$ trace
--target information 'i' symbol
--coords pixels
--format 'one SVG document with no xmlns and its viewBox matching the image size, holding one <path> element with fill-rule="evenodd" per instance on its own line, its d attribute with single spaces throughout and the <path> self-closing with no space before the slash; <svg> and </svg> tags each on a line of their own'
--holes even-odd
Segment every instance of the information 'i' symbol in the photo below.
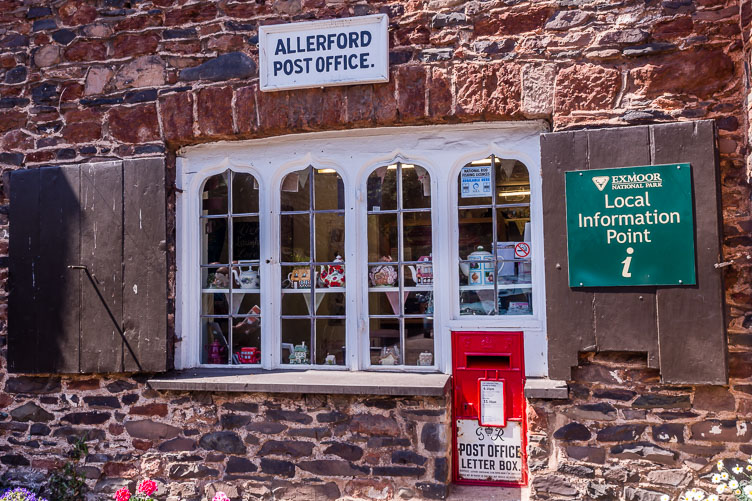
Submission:
<svg viewBox="0 0 752 501">
<path fill-rule="evenodd" d="M 624 261 L 622 261 L 623 267 L 622 272 L 622 276 L 626 278 L 631 278 L 631 273 L 629 270 L 632 258 L 631 256 L 634 252 L 634 250 L 631 246 L 626 249 L 628 255 Z"/>
</svg>

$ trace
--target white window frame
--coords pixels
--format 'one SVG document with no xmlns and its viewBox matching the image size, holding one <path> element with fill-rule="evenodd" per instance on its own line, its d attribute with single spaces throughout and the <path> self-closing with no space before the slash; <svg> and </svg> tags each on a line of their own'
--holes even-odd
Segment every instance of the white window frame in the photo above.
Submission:
<svg viewBox="0 0 752 501">
<path fill-rule="evenodd" d="M 223 142 L 184 148 L 178 153 L 176 179 L 178 194 L 176 204 L 176 330 L 175 367 L 180 369 L 200 366 L 200 233 L 201 189 L 206 178 L 229 169 L 254 175 L 259 184 L 262 325 L 261 364 L 262 369 L 280 368 L 280 328 L 279 311 L 281 292 L 279 255 L 279 215 L 282 180 L 287 173 L 309 166 L 334 169 L 341 175 L 345 188 L 345 253 L 347 301 L 346 339 L 347 353 L 346 367 L 285 365 L 285 369 L 396 370 L 390 367 L 369 366 L 366 186 L 368 177 L 375 168 L 397 162 L 416 164 L 427 169 L 431 176 L 432 223 L 434 282 L 434 367 L 408 367 L 407 372 L 436 371 L 451 373 L 451 330 L 524 331 L 526 375 L 530 377 L 546 377 L 548 372 L 545 324 L 545 295 L 541 187 L 540 134 L 548 129 L 543 121 L 521 121 L 368 129 L 300 134 L 236 142 Z M 491 156 L 518 160 L 528 167 L 531 191 L 533 315 L 459 316 L 457 192 L 460 169 L 469 162 Z"/>
</svg>

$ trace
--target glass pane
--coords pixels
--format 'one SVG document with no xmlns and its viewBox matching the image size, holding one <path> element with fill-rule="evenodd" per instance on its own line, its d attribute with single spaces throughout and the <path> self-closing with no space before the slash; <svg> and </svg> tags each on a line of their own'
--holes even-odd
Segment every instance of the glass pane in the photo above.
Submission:
<svg viewBox="0 0 752 501">
<path fill-rule="evenodd" d="M 313 283 L 313 276 L 315 275 L 309 264 L 298 266 L 281 266 L 281 283 L 283 289 L 302 289 L 309 290 Z"/>
<path fill-rule="evenodd" d="M 295 292 L 283 291 L 282 298 L 281 311 L 281 315 L 307 316 L 311 314 L 309 305 L 311 302 L 311 295 L 310 291 L 302 292 Z"/>
<path fill-rule="evenodd" d="M 471 285 L 468 288 L 460 291 L 460 315 L 490 315 L 495 314 L 494 297 L 494 293 L 493 288 L 479 288 L 483 286 Z"/>
<path fill-rule="evenodd" d="M 530 189 L 528 172 L 524 164 L 516 160 L 506 159 L 499 159 L 497 163 L 496 174 L 496 204 L 529 204 L 530 200 Z"/>
<path fill-rule="evenodd" d="M 345 200 L 344 185 L 340 176 L 332 169 L 319 169 L 315 170 L 314 193 L 315 200 L 314 205 L 314 210 L 344 210 L 345 206 Z"/>
<path fill-rule="evenodd" d="M 369 266 L 369 271 L 368 275 L 369 281 L 369 287 L 399 287 L 399 280 L 397 266 L 393 264 L 389 264 L 392 260 L 382 260 L 385 264 L 377 265 L 373 265 Z"/>
<path fill-rule="evenodd" d="M 396 261 L 398 258 L 398 235 L 397 214 L 377 214 L 368 216 L 368 262 L 374 262 L 379 261 L 386 257 Z"/>
<path fill-rule="evenodd" d="M 335 316 L 344 316 L 346 312 L 345 295 L 344 293 L 324 292 L 316 292 L 316 300 L 317 306 L 316 315 Z"/>
<path fill-rule="evenodd" d="M 227 203 L 227 183 L 226 179 L 227 173 L 223 173 L 210 177 L 205 182 L 202 197 L 202 215 L 212 215 L 227 214 L 228 210 Z"/>
<path fill-rule="evenodd" d="M 321 365 L 345 365 L 345 319 L 316 319 L 316 340 L 315 363 Z"/>
<path fill-rule="evenodd" d="M 202 319 L 202 344 L 201 363 L 206 364 L 227 364 L 228 359 L 229 337 L 228 323 L 227 319 Z"/>
<path fill-rule="evenodd" d="M 250 315 L 261 315 L 261 309 L 260 294 L 256 293 L 233 293 L 233 309 L 235 309 L 234 314 L 241 316 Z"/>
<path fill-rule="evenodd" d="M 224 293 L 211 293 L 209 294 L 202 294 L 202 315 L 228 315 L 229 311 L 228 294 Z"/>
<path fill-rule="evenodd" d="M 261 334 L 261 327 L 260 318 L 256 317 L 246 317 L 244 318 L 233 318 L 233 336 L 232 340 L 233 344 L 233 364 L 260 364 Z"/>
<path fill-rule="evenodd" d="M 532 289 L 528 288 L 522 289 L 507 289 L 499 288 L 499 314 L 504 315 L 528 315 L 532 314 L 532 299 L 531 295 Z"/>
<path fill-rule="evenodd" d="M 338 256 L 344 256 L 345 237 L 344 224 L 344 215 L 334 213 L 314 214 L 316 231 L 315 248 L 316 252 L 315 259 L 318 262 L 334 262 Z"/>
<path fill-rule="evenodd" d="M 408 212 L 402 214 L 403 220 L 404 235 L 403 242 L 404 248 L 403 257 L 404 261 L 417 261 L 423 258 L 427 259 L 431 252 L 432 244 L 431 217 L 431 212 Z"/>
<path fill-rule="evenodd" d="M 305 211 L 310 209 L 310 167 L 305 169 L 285 175 L 281 187 L 281 211 Z"/>
<path fill-rule="evenodd" d="M 243 173 L 233 173 L 233 179 L 232 183 L 233 191 L 233 213 L 259 213 L 259 186 L 256 180 L 251 174 Z"/>
<path fill-rule="evenodd" d="M 230 276 L 229 267 L 225 266 L 220 266 L 218 267 L 211 267 L 201 268 L 201 283 L 203 289 L 220 289 L 229 290 L 230 284 Z"/>
<path fill-rule="evenodd" d="M 369 322 L 369 331 L 371 362 L 372 365 L 399 365 L 401 357 L 400 342 L 400 322 L 399 318 L 371 318 Z"/>
<path fill-rule="evenodd" d="M 410 292 L 403 293 L 405 297 L 404 308 L 404 313 L 407 315 L 433 315 L 433 295 L 431 291 L 412 291 Z"/>
<path fill-rule="evenodd" d="M 307 319 L 282 319 L 282 325 L 281 362 L 287 364 L 289 363 L 297 365 L 310 363 L 311 320 Z"/>
<path fill-rule="evenodd" d="M 388 291 L 386 292 L 369 292 L 369 315 L 399 315 L 401 310 L 400 299 L 400 291 Z M 404 291 L 402 294 L 404 299 L 405 294 Z"/>
<path fill-rule="evenodd" d="M 280 216 L 281 224 L 280 232 L 281 238 L 281 262 L 305 262 L 310 261 L 310 235 L 309 214 L 298 214 L 296 215 L 284 215 Z"/>
<path fill-rule="evenodd" d="M 227 218 L 212 218 L 210 219 L 201 219 L 200 222 L 202 229 L 202 257 L 201 264 L 229 263 L 227 240 Z"/>
<path fill-rule="evenodd" d="M 403 164 L 402 169 L 402 180 L 403 208 L 408 209 L 426 208 L 430 210 L 431 204 L 431 193 L 430 176 L 425 168 L 415 165 Z"/>
<path fill-rule="evenodd" d="M 367 185 L 368 195 L 368 202 L 367 206 L 369 211 L 391 210 L 397 210 L 397 170 L 396 165 L 379 167 L 369 176 Z"/>
<path fill-rule="evenodd" d="M 530 210 L 529 207 L 519 207 L 517 208 L 509 208 L 497 209 L 497 240 L 500 242 L 516 242 L 523 241 L 526 229 L 529 235 Z"/>
<path fill-rule="evenodd" d="M 232 217 L 233 227 L 233 260 L 242 261 L 251 261 L 258 264 L 260 253 L 259 216 L 252 216 L 250 217 Z"/>
<path fill-rule="evenodd" d="M 491 184 L 491 163 L 490 159 L 481 160 L 472 162 L 461 169 L 458 181 L 458 206 L 481 205 L 490 205 L 492 189 Z"/>
<path fill-rule="evenodd" d="M 478 252 L 474 257 L 486 255 L 482 253 L 490 253 L 493 249 L 491 242 L 493 238 L 493 231 L 492 212 L 490 208 L 488 209 L 475 209 L 459 210 L 459 255 L 460 259 L 468 259 L 472 253 Z M 482 249 L 477 248 L 481 245 Z"/>
<path fill-rule="evenodd" d="M 423 365 L 428 366 L 433 365 L 433 349 L 434 345 L 433 332 L 433 323 L 431 319 L 423 318 L 407 318 L 405 321 L 405 365 L 412 365 L 410 366 Z"/>
</svg>

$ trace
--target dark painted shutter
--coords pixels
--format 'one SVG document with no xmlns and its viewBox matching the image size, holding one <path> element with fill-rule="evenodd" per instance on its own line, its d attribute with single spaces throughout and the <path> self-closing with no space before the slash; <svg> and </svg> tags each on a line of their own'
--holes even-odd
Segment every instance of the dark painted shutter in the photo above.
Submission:
<svg viewBox="0 0 752 501">
<path fill-rule="evenodd" d="M 15 171 L 11 176 L 8 353 L 8 365 L 11 372 L 42 373 L 73 373 L 159 371 L 167 369 L 167 302 L 165 232 L 165 171 L 163 159 L 136 159 Z M 70 269 L 71 265 L 86 266 L 93 276 L 94 286 L 82 270 Z M 132 356 L 117 328 L 121 328 L 137 360 Z"/>
<path fill-rule="evenodd" d="M 586 130 L 544 134 L 541 138 L 547 324 L 549 359 L 549 377 L 557 379 L 571 379 L 571 367 L 577 366 L 578 352 L 595 351 L 623 351 L 646 352 L 649 367 L 660 368 L 662 381 L 669 383 L 725 384 L 727 380 L 725 307 L 722 271 L 713 266 L 721 261 L 718 163 L 715 147 L 715 128 L 712 120 L 597 130 Z M 616 287 L 581 289 L 570 289 L 568 285 L 564 172 L 569 171 L 671 163 L 687 162 L 691 164 L 695 210 L 697 285 L 681 287 Z"/>
</svg>

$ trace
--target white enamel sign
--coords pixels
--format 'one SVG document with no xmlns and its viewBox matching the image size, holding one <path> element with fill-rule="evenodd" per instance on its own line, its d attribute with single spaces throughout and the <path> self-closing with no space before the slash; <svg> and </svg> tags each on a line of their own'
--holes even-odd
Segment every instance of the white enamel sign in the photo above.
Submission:
<svg viewBox="0 0 752 501">
<path fill-rule="evenodd" d="M 504 426 L 506 422 L 504 403 L 504 381 L 480 380 L 480 413 L 479 420 L 482 425 L 489 426 Z"/>
<path fill-rule="evenodd" d="M 261 26 L 259 32 L 260 87 L 262 91 L 383 82 L 388 82 L 388 17 L 384 14 L 367 16 L 277 25 Z"/>
<path fill-rule="evenodd" d="M 457 456 L 459 478 L 465 480 L 481 480 L 515 482 L 522 482 L 522 444 L 520 423 L 515 421 L 508 421 L 507 426 L 503 428 L 493 427 L 482 427 L 475 419 L 457 419 Z"/>
</svg>

